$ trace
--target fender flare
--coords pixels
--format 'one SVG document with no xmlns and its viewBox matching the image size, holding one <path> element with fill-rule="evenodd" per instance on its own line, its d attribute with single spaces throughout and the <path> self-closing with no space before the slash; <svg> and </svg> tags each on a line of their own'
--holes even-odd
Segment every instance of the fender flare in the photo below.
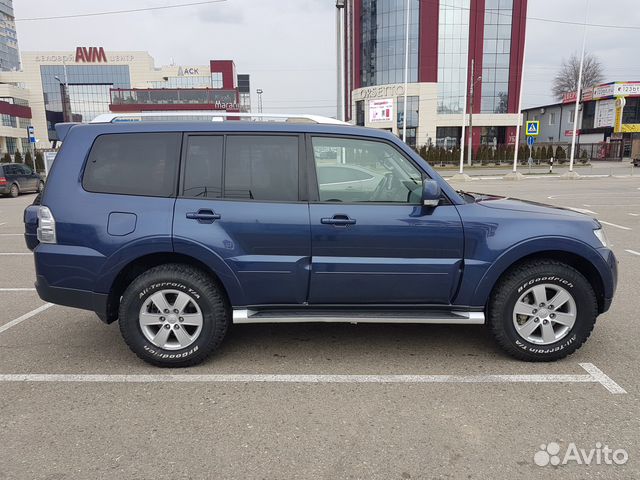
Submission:
<svg viewBox="0 0 640 480">
<path fill-rule="evenodd" d="M 595 267 L 605 288 L 605 294 L 607 294 L 607 287 L 610 283 L 607 278 L 611 273 L 605 260 L 595 248 L 581 241 L 572 238 L 559 236 L 555 237 L 547 236 L 526 240 L 513 246 L 504 252 L 496 259 L 492 263 L 476 286 L 473 296 L 473 305 L 486 305 L 490 295 L 499 278 L 513 265 L 526 257 L 547 252 L 562 253 L 577 255 Z M 548 247 L 553 244 L 553 248 Z"/>
</svg>

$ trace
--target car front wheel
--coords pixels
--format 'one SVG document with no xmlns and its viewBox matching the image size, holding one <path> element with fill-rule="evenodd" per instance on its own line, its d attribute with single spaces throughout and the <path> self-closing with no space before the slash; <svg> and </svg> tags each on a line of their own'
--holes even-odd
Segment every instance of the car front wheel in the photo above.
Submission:
<svg viewBox="0 0 640 480">
<path fill-rule="evenodd" d="M 119 323 L 122 336 L 132 351 L 140 358 L 147 362 L 160 367 L 185 367 L 195 365 L 203 361 L 218 348 L 224 338 L 230 322 L 230 311 L 222 291 L 210 277 L 200 270 L 186 265 L 168 264 L 152 268 L 134 280 L 126 290 L 122 298 L 119 313 Z"/>
<path fill-rule="evenodd" d="M 489 322 L 492 332 L 500 346 L 514 357 L 527 361 L 551 361 L 561 359 L 574 352 L 586 341 L 594 327 L 598 311 L 596 296 L 591 285 L 582 274 L 570 266 L 553 260 L 541 260 L 522 264 L 511 270 L 501 279 L 492 296 L 489 306 Z"/>
</svg>

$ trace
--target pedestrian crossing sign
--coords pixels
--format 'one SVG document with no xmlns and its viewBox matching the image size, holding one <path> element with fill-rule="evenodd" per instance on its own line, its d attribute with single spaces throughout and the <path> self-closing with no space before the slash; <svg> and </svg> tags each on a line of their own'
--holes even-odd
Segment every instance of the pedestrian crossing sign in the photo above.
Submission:
<svg viewBox="0 0 640 480">
<path fill-rule="evenodd" d="M 535 137 L 539 135 L 539 126 L 540 122 L 538 121 L 527 121 L 526 124 L 526 135 L 529 136 Z"/>
</svg>

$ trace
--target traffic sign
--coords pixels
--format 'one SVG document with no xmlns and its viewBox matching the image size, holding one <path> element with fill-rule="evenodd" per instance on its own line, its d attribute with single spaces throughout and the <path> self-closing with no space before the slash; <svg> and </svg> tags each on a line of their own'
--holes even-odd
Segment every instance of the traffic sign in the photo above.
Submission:
<svg viewBox="0 0 640 480">
<path fill-rule="evenodd" d="M 531 147 L 532 146 L 534 145 L 535 141 L 535 137 L 531 136 L 528 136 L 527 139 L 527 145 Z"/>
<path fill-rule="evenodd" d="M 29 141 L 29 143 L 36 143 L 35 130 L 33 126 L 29 126 L 28 125 L 27 130 Z"/>
<path fill-rule="evenodd" d="M 540 122 L 538 121 L 527 121 L 526 124 L 526 129 L 525 131 L 527 136 L 538 136 L 539 134 L 539 128 Z"/>
</svg>

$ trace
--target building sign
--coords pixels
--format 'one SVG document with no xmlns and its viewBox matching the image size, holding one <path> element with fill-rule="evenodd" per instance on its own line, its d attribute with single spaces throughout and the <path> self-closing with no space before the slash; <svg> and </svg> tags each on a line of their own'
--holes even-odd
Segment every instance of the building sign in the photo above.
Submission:
<svg viewBox="0 0 640 480">
<path fill-rule="evenodd" d="M 404 85 L 383 85 L 385 86 L 367 87 L 357 90 L 353 92 L 353 96 L 354 100 L 361 100 L 369 98 L 383 98 L 403 96 L 404 94 Z"/>
<path fill-rule="evenodd" d="M 622 124 L 623 112 L 626 102 L 625 98 L 622 96 L 615 98 L 615 114 L 614 133 L 622 133 Z"/>
<path fill-rule="evenodd" d="M 594 128 L 609 127 L 613 127 L 615 122 L 615 100 L 611 99 L 606 100 L 601 100 L 596 103 L 595 117 L 594 122 Z"/>
<path fill-rule="evenodd" d="M 185 67 L 179 66 L 177 76 L 200 76 L 200 71 L 199 73 L 200 68 L 198 67 Z M 209 75 L 208 71 L 207 73 L 207 77 Z"/>
<path fill-rule="evenodd" d="M 381 100 L 371 100 L 369 103 L 369 123 L 390 122 L 393 120 L 393 99 L 385 99 Z"/>
<path fill-rule="evenodd" d="M 562 103 L 575 103 L 577 94 L 577 92 L 572 92 L 564 93 Z M 589 101 L 593 99 L 593 89 L 587 89 L 582 92 L 582 102 Z"/>
<path fill-rule="evenodd" d="M 564 132 L 564 136 L 567 137 L 572 137 L 573 135 L 573 130 L 565 130 Z M 580 130 L 576 130 L 576 136 L 580 136 Z"/>
<path fill-rule="evenodd" d="M 594 87 L 593 92 L 593 99 L 627 96 L 640 96 L 640 82 L 618 82 Z"/>
<path fill-rule="evenodd" d="M 102 62 L 107 63 L 107 58 L 103 47 L 76 47 L 75 62 L 78 63 L 100 63 Z"/>
</svg>

